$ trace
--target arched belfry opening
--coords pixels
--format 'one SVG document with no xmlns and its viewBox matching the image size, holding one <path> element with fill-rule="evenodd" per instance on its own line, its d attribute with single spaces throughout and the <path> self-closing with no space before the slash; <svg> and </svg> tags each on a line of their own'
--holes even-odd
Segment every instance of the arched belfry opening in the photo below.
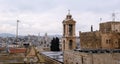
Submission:
<svg viewBox="0 0 120 64">
<path fill-rule="evenodd" d="M 73 32 L 73 25 L 71 24 L 69 24 L 69 36 L 72 36 Z"/>
<path fill-rule="evenodd" d="M 71 50 L 73 46 L 73 41 L 71 40 L 69 40 L 69 49 Z"/>
<path fill-rule="evenodd" d="M 64 39 L 63 44 L 64 44 L 63 48 L 65 51 L 65 41 Z"/>
</svg>

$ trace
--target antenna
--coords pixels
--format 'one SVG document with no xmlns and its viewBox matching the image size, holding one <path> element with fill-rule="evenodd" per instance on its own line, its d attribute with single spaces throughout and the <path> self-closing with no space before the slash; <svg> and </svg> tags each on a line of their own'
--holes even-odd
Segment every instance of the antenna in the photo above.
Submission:
<svg viewBox="0 0 120 64">
<path fill-rule="evenodd" d="M 115 17 L 116 17 L 115 13 L 112 13 L 112 21 L 115 21 Z"/>
<path fill-rule="evenodd" d="M 40 39 L 40 31 L 38 34 L 38 42 Z"/>
<path fill-rule="evenodd" d="M 102 18 L 100 16 L 100 24 L 102 22 Z"/>
</svg>

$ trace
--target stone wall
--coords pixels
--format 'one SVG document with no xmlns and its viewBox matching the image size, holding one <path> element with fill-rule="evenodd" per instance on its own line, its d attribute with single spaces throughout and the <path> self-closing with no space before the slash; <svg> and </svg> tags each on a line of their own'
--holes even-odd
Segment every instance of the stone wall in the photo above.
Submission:
<svg viewBox="0 0 120 64">
<path fill-rule="evenodd" d="M 106 33 L 107 31 L 107 33 L 112 32 L 120 32 L 120 22 L 118 21 L 119 22 L 115 21 L 117 22 L 109 21 L 111 22 L 100 23 L 100 30 L 102 33 Z"/>
<path fill-rule="evenodd" d="M 80 38 L 80 45 L 81 49 L 102 49 L 100 48 L 105 49 L 120 49 L 120 22 L 107 22 L 103 23 L 100 23 L 100 30 L 99 31 L 85 32 L 79 32 Z"/>
<path fill-rule="evenodd" d="M 80 33 L 80 45 L 81 49 L 101 49 L 99 48 L 106 49 L 120 49 L 120 33 L 112 33 L 114 32 L 110 33 L 106 33 L 96 32 L 82 32 L 84 33 Z"/>
<path fill-rule="evenodd" d="M 92 64 L 92 62 L 91 55 L 87 54 L 88 53 L 83 53 L 72 51 L 68 51 L 64 52 L 64 64 Z"/>
<path fill-rule="evenodd" d="M 81 33 L 80 31 L 80 45 L 81 49 L 89 49 L 87 48 L 92 49 L 96 49 L 101 48 L 101 39 L 100 32 L 96 31 L 97 32 L 85 32 Z"/>
<path fill-rule="evenodd" d="M 103 49 L 119 49 L 120 47 L 120 34 L 118 33 L 108 33 L 104 34 L 101 34 L 101 40 L 102 38 L 101 44 Z"/>
<path fill-rule="evenodd" d="M 103 54 L 93 54 L 93 64 L 120 64 L 120 53 L 105 53 Z"/>
<path fill-rule="evenodd" d="M 65 52 L 64 53 L 64 64 L 120 64 L 120 53 L 90 53 L 75 51 L 67 51 Z"/>
</svg>

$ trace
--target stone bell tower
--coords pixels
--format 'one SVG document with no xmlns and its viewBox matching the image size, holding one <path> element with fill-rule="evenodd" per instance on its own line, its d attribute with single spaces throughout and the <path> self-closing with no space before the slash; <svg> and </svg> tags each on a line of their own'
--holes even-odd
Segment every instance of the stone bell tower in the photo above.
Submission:
<svg viewBox="0 0 120 64">
<path fill-rule="evenodd" d="M 62 24 L 63 22 L 63 31 L 62 44 L 62 49 L 63 51 L 68 50 L 72 50 L 76 48 L 76 40 L 75 29 L 75 25 L 76 21 L 74 21 L 71 14 L 70 15 L 70 10 L 66 16 L 65 20 L 63 20 Z"/>
</svg>

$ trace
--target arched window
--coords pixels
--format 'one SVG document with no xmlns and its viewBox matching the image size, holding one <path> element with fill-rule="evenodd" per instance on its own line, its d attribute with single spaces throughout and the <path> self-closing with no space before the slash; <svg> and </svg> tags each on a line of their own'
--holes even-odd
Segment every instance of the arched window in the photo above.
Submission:
<svg viewBox="0 0 120 64">
<path fill-rule="evenodd" d="M 72 24 L 69 24 L 69 36 L 72 36 L 73 26 Z"/>
<path fill-rule="evenodd" d="M 65 28 L 66 26 L 64 24 L 63 30 L 64 34 L 63 32 L 63 36 L 65 36 L 65 31 L 66 33 Z"/>
<path fill-rule="evenodd" d="M 66 59 L 66 64 L 68 64 L 68 61 Z"/>
<path fill-rule="evenodd" d="M 63 40 L 63 48 L 65 51 L 65 40 Z"/>
<path fill-rule="evenodd" d="M 73 43 L 73 41 L 71 40 L 69 40 L 69 49 L 72 49 Z"/>
</svg>

